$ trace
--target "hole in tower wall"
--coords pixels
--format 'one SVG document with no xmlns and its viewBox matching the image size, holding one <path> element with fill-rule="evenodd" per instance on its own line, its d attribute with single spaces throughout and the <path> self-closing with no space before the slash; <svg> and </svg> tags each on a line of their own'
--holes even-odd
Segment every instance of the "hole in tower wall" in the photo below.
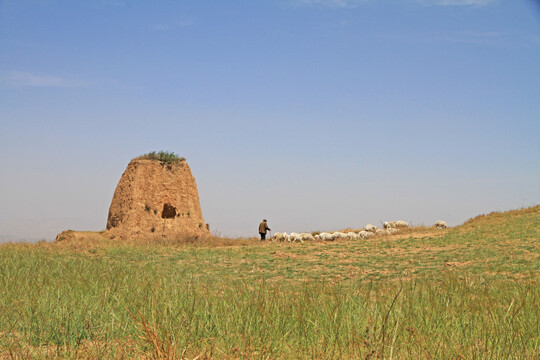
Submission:
<svg viewBox="0 0 540 360">
<path fill-rule="evenodd" d="M 176 208 L 173 206 L 167 203 L 165 203 L 163 207 L 163 210 L 161 216 L 164 219 L 171 219 L 175 217 L 176 215 Z"/>
</svg>

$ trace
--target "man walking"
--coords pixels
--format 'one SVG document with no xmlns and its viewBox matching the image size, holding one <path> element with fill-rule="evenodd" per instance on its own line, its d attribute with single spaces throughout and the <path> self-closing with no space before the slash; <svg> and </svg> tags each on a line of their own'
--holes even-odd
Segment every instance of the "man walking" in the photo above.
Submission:
<svg viewBox="0 0 540 360">
<path fill-rule="evenodd" d="M 261 239 L 261 241 L 264 241 L 266 236 L 267 230 L 272 230 L 268 227 L 267 220 L 265 219 L 263 219 L 259 226 L 259 232 Z"/>
</svg>

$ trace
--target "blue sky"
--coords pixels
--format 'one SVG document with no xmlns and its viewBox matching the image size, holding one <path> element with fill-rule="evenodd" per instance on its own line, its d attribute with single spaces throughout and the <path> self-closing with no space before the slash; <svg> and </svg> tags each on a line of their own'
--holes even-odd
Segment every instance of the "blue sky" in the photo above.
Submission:
<svg viewBox="0 0 540 360">
<path fill-rule="evenodd" d="M 399 219 L 426 226 L 442 218 L 454 226 L 477 214 L 539 204 L 540 193 L 540 4 L 534 0 L 378 0 L 168 1 L 0 1 L 0 239 L 52 239 L 61 230 L 103 230 L 116 184 L 130 159 L 153 150 L 169 150 L 186 157 L 198 184 L 203 214 L 215 233 L 229 236 L 254 235 L 261 218 L 266 217 L 274 231 L 331 230 Z"/>
</svg>

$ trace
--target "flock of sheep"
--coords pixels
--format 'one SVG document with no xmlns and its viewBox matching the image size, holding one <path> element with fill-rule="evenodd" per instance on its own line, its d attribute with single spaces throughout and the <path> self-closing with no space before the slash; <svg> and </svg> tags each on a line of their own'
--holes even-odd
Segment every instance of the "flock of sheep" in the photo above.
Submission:
<svg viewBox="0 0 540 360">
<path fill-rule="evenodd" d="M 374 237 L 377 235 L 389 235 L 398 232 L 402 229 L 409 227 L 408 223 L 402 220 L 398 221 L 384 222 L 383 229 L 380 229 L 376 226 L 369 224 L 362 230 L 357 233 L 355 232 L 332 232 L 334 233 L 324 232 L 314 235 L 310 233 L 294 233 L 289 234 L 285 233 L 277 233 L 270 239 L 271 241 L 290 242 L 319 241 L 333 241 L 339 239 L 348 239 L 355 240 L 366 239 Z M 435 225 L 436 228 L 447 228 L 446 222 L 442 220 L 438 220 Z"/>
</svg>

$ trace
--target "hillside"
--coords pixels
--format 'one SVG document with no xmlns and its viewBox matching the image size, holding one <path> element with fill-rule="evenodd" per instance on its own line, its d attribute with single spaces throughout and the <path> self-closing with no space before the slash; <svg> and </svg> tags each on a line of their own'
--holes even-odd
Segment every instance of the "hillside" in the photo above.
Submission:
<svg viewBox="0 0 540 360">
<path fill-rule="evenodd" d="M 540 206 L 530 208 L 478 216 L 457 227 L 441 230 L 426 228 L 412 229 L 401 234 L 360 241 L 315 242 L 299 244 L 261 243 L 253 239 L 163 239 L 158 242 L 99 240 L 30 244 L 9 244 L 0 246 L 0 335 L 0 358 L 226 358 L 391 358 L 404 359 L 467 358 L 528 359 L 538 355 L 540 343 Z"/>
</svg>

